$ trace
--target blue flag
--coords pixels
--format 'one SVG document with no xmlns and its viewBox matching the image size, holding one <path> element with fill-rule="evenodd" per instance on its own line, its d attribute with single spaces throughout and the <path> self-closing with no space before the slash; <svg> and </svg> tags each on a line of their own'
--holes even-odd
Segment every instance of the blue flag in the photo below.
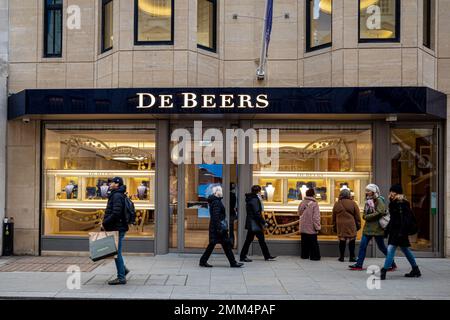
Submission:
<svg viewBox="0 0 450 320">
<path fill-rule="evenodd" d="M 268 0 L 266 11 L 265 20 L 265 54 L 267 58 L 270 39 L 272 29 L 273 13 L 273 0 Z"/>
</svg>

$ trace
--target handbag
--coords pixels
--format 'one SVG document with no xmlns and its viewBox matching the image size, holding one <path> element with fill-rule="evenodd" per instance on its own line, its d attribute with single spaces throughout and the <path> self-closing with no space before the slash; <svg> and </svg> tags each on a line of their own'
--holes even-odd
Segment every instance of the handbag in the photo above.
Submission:
<svg viewBox="0 0 450 320">
<path fill-rule="evenodd" d="M 250 221 L 250 228 L 253 233 L 257 233 L 262 232 L 262 227 L 259 223 L 252 219 Z"/>
<path fill-rule="evenodd" d="M 228 223 L 226 219 L 224 219 L 220 221 L 220 230 L 222 233 L 228 231 Z"/>
<path fill-rule="evenodd" d="M 385 215 L 382 216 L 378 221 L 381 228 L 385 230 L 387 227 L 390 221 L 390 214 L 388 210 L 387 210 Z"/>
<path fill-rule="evenodd" d="M 117 255 L 118 251 L 117 244 L 118 235 L 117 232 L 110 233 L 104 232 L 99 232 L 95 233 L 91 233 L 91 237 L 89 241 L 90 259 L 95 262 L 104 259 Z"/>
</svg>

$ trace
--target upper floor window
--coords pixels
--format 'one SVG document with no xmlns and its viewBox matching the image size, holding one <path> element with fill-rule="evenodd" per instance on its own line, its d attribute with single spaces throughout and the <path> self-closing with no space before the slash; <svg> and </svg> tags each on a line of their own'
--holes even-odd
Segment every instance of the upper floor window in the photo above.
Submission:
<svg viewBox="0 0 450 320">
<path fill-rule="evenodd" d="M 332 0 L 306 0 L 306 51 L 310 51 L 319 49 L 330 46 L 332 41 Z"/>
<path fill-rule="evenodd" d="M 113 0 L 102 0 L 102 37 L 101 48 L 102 52 L 108 51 L 108 50 L 112 49 L 113 45 Z"/>
<path fill-rule="evenodd" d="M 423 3 L 424 6 L 423 11 L 423 45 L 433 50 L 434 50 L 435 34 L 435 0 L 424 0 Z"/>
<path fill-rule="evenodd" d="M 216 29 L 217 21 L 217 0 L 198 0 L 197 17 L 197 31 L 198 47 L 212 51 L 216 51 Z"/>
<path fill-rule="evenodd" d="M 63 0 L 45 0 L 44 5 L 44 57 L 62 57 L 62 47 L 63 17 Z"/>
<path fill-rule="evenodd" d="M 174 8 L 174 0 L 135 0 L 135 44 L 173 44 Z"/>
<path fill-rule="evenodd" d="M 400 39 L 400 0 L 359 0 L 359 42 L 398 42 Z"/>
</svg>

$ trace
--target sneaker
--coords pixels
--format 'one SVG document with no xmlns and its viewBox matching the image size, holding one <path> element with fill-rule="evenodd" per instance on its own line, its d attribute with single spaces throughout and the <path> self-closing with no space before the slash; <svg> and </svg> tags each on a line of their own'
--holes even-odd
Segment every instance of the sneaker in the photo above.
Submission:
<svg viewBox="0 0 450 320">
<path fill-rule="evenodd" d="M 338 261 L 343 262 L 344 262 L 344 257 L 340 257 L 338 260 Z"/>
<path fill-rule="evenodd" d="M 350 257 L 349 262 L 357 262 L 356 258 L 352 257 Z"/>
<path fill-rule="evenodd" d="M 239 268 L 243 266 L 245 264 L 237 262 L 229 266 L 232 268 Z"/>
<path fill-rule="evenodd" d="M 352 265 L 351 266 L 350 264 L 349 269 L 355 271 L 359 271 L 363 270 L 363 267 L 358 265 L 357 263 Z"/>
<path fill-rule="evenodd" d="M 214 267 L 206 262 L 204 263 L 199 263 L 199 266 L 209 268 Z"/>
<path fill-rule="evenodd" d="M 391 272 L 392 272 L 397 270 L 397 266 L 394 262 L 391 267 L 386 271 Z"/>
<path fill-rule="evenodd" d="M 121 279 L 117 278 L 116 279 L 109 281 L 108 280 L 108 285 L 124 285 L 128 282 L 124 279 Z"/>
</svg>

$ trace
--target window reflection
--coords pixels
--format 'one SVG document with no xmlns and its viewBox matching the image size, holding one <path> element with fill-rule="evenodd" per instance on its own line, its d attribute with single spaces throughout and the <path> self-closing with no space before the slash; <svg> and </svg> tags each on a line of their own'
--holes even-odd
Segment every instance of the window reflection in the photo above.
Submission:
<svg viewBox="0 0 450 320">
<path fill-rule="evenodd" d="M 307 4 L 308 16 L 309 31 L 307 41 L 307 48 L 311 50 L 314 49 L 319 48 L 331 43 L 332 33 L 331 35 L 332 15 L 332 0 L 308 0 Z"/>
</svg>

